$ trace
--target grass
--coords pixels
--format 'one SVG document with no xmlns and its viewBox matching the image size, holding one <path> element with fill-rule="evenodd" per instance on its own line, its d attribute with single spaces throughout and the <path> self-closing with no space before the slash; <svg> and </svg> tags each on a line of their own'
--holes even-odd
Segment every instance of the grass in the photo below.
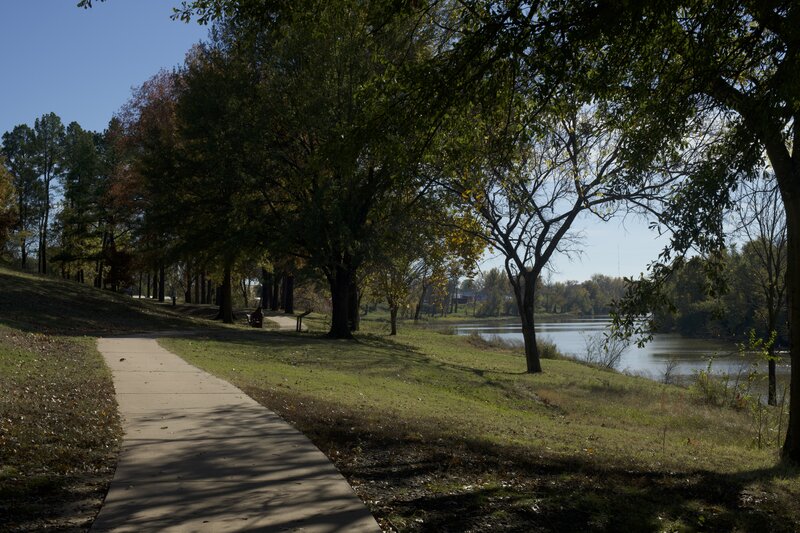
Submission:
<svg viewBox="0 0 800 533">
<path fill-rule="evenodd" d="M 73 282 L 20 273 L 0 266 L 0 318 L 6 326 L 24 331 L 71 336 L 98 336 L 121 333 L 175 329 L 184 330 L 198 327 L 202 323 L 197 320 L 172 311 L 168 305 L 156 305 L 135 300 L 125 295 L 99 290 Z"/>
<path fill-rule="evenodd" d="M 76 339 L 26 332 L 0 325 L 0 479 L 0 530 L 13 529 L 28 530 L 84 528 L 91 524 L 98 505 L 86 505 L 87 501 L 101 502 L 113 471 L 120 429 L 111 377 L 91 339 Z"/>
<path fill-rule="evenodd" d="M 386 337 L 380 324 L 366 322 L 356 341 L 332 341 L 318 334 L 227 331 L 201 338 L 162 340 L 163 344 L 195 364 L 234 383 L 294 423 L 334 460 L 385 527 L 404 531 L 555 530 L 759 530 L 792 531 L 800 527 L 798 470 L 777 464 L 777 450 L 756 450 L 749 413 L 708 405 L 687 389 L 597 369 L 566 360 L 545 360 L 543 375 L 523 374 L 524 360 L 512 351 L 474 345 L 469 339 L 406 326 L 397 340 Z M 324 317 L 312 316 L 306 322 L 318 331 L 324 330 Z"/>
<path fill-rule="evenodd" d="M 71 283 L 0 271 L 0 378 L 0 530 L 81 529 L 91 522 L 113 471 L 119 428 L 109 375 L 89 336 L 161 329 L 195 329 L 193 337 L 164 339 L 162 343 L 197 365 L 231 381 L 299 427 L 335 462 L 386 529 L 405 531 L 602 531 L 627 529 L 635 531 L 791 531 L 800 529 L 798 469 L 778 464 L 776 449 L 757 449 L 750 412 L 711 405 L 689 390 L 601 370 L 567 360 L 545 360 L 543 375 L 526 375 L 522 356 L 507 348 L 471 343 L 470 339 L 404 324 L 396 340 L 387 336 L 382 323 L 366 320 L 355 342 L 326 339 L 327 318 L 313 314 L 304 320 L 312 332 L 301 334 L 239 328 L 221 328 L 185 315 L 204 312 L 190 306 L 173 310 Z"/>
<path fill-rule="evenodd" d="M 0 268 L 0 432 L 0 530 L 82 530 L 90 526 L 104 497 L 114 470 L 121 431 L 111 375 L 96 348 L 94 336 L 147 330 L 196 328 L 199 322 L 174 313 L 164 307 L 135 301 L 130 298 L 70 282 L 30 275 Z"/>
</svg>

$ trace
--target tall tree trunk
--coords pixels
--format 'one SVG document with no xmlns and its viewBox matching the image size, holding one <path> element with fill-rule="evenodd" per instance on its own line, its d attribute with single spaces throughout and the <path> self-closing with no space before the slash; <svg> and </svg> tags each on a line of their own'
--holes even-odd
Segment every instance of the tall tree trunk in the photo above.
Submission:
<svg viewBox="0 0 800 533">
<path fill-rule="evenodd" d="M 151 275 L 149 271 L 147 272 L 146 289 L 146 295 L 147 299 L 150 299 L 151 295 Z"/>
<path fill-rule="evenodd" d="M 204 269 L 200 274 L 200 279 L 199 284 L 200 294 L 199 303 L 204 304 L 208 304 L 208 289 L 206 281 L 206 275 Z"/>
<path fill-rule="evenodd" d="M 187 260 L 185 275 L 186 289 L 184 295 L 184 299 L 185 303 L 192 303 L 192 282 L 191 271 L 189 266 L 189 262 Z"/>
<path fill-rule="evenodd" d="M 777 406 L 777 396 L 776 391 L 777 387 L 776 382 L 776 361 L 773 359 L 774 355 L 774 348 L 770 347 L 769 352 L 770 358 L 768 362 L 768 405 Z"/>
<path fill-rule="evenodd" d="M 220 310 L 223 322 L 228 324 L 233 323 L 232 298 L 231 267 L 230 265 L 225 265 L 224 272 L 223 283 L 221 289 L 221 297 L 222 301 L 220 306 Z"/>
<path fill-rule="evenodd" d="M 272 274 L 267 272 L 265 268 L 262 267 L 261 272 L 261 306 L 263 310 L 270 308 L 271 304 L 271 288 Z"/>
<path fill-rule="evenodd" d="M 162 262 L 159 266 L 159 282 L 158 301 L 162 303 L 165 302 L 165 267 Z"/>
<path fill-rule="evenodd" d="M 348 319 L 350 330 L 354 332 L 359 330 L 360 324 L 359 301 L 359 292 L 356 280 L 352 278 L 348 293 Z"/>
<path fill-rule="evenodd" d="M 528 373 L 541 373 L 542 371 L 540 356 L 536 339 L 534 313 L 535 285 L 537 277 L 533 272 L 522 272 L 517 283 L 512 283 L 521 321 L 527 370 Z"/>
<path fill-rule="evenodd" d="M 143 276 L 141 272 L 140 272 L 139 276 L 138 285 L 138 298 L 141 299 L 142 295 L 142 278 Z"/>
<path fill-rule="evenodd" d="M 396 304 L 392 304 L 394 305 L 390 305 L 390 324 L 391 328 L 390 335 L 394 336 L 397 335 L 397 318 L 398 308 Z"/>
<path fill-rule="evenodd" d="M 789 177 L 785 176 L 781 183 L 781 191 L 785 207 L 787 222 L 787 260 L 789 267 L 787 271 L 788 314 L 791 363 L 789 418 L 786 437 L 782 453 L 783 457 L 800 464 L 800 281 L 800 216 L 800 189 L 798 182 L 800 171 Z M 791 187 L 788 191 L 784 191 L 785 179 L 791 179 Z"/>
<path fill-rule="evenodd" d="M 27 244 L 25 238 L 21 238 L 21 269 L 24 271 L 26 267 L 28 253 L 27 255 Z"/>
<path fill-rule="evenodd" d="M 348 339 L 352 338 L 349 320 L 349 295 L 352 278 L 352 273 L 348 268 L 337 265 L 328 277 L 331 291 L 332 301 L 332 307 L 331 326 L 328 336 L 337 339 Z"/>
<path fill-rule="evenodd" d="M 281 276 L 277 274 L 273 274 L 272 285 L 272 291 L 271 310 L 276 311 L 280 309 L 280 302 L 279 298 L 280 292 L 280 286 Z"/>
<path fill-rule="evenodd" d="M 428 289 L 428 286 L 423 280 L 422 285 L 422 290 L 418 301 L 416 307 L 414 317 L 414 321 L 416 322 L 420 319 L 422 308 L 424 304 L 424 300 Z"/>
<path fill-rule="evenodd" d="M 289 273 L 285 275 L 284 288 L 284 312 L 287 314 L 294 314 L 294 278 L 293 274 Z"/>
<path fill-rule="evenodd" d="M 41 234 L 39 252 L 39 262 L 40 268 L 39 272 L 42 274 L 47 274 L 47 238 L 48 236 L 47 227 L 49 220 L 49 199 L 47 199 L 46 202 L 45 213 L 43 217 Z M 48 187 L 48 198 L 49 198 L 49 185 Z"/>
</svg>

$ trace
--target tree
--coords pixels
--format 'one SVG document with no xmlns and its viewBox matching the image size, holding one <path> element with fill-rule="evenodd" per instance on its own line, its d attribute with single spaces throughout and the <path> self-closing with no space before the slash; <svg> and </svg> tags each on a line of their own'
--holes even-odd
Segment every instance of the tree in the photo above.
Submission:
<svg viewBox="0 0 800 533">
<path fill-rule="evenodd" d="M 43 192 L 43 204 L 39 224 L 39 243 L 38 254 L 39 266 L 38 271 L 44 274 L 48 272 L 47 254 L 52 195 L 55 181 L 61 172 L 65 131 L 60 118 L 54 113 L 49 113 L 34 121 L 34 139 L 36 168 L 42 184 Z"/>
<path fill-rule="evenodd" d="M 424 176 L 416 171 L 424 140 L 419 133 L 421 119 L 407 104 L 407 95 L 390 80 L 402 73 L 402 67 L 424 53 L 424 43 L 416 37 L 416 27 L 408 17 L 382 20 L 383 3 L 365 5 L 342 0 L 313 9 L 302 3 L 291 9 L 290 23 L 271 33 L 260 23 L 256 25 L 264 37 L 256 42 L 268 42 L 267 49 L 259 50 L 257 69 L 262 97 L 260 116 L 264 144 L 261 191 L 270 229 L 284 251 L 301 257 L 326 278 L 332 295 L 331 337 L 350 338 L 354 307 L 352 294 L 361 268 L 380 251 L 386 228 L 403 223 L 405 202 L 415 202 L 424 191 Z M 251 41 L 246 35 L 237 37 L 240 45 Z"/>
<path fill-rule="evenodd" d="M 613 91 L 628 122 L 637 125 L 648 143 L 683 142 L 683 126 L 698 115 L 725 116 L 726 127 L 720 130 L 715 148 L 707 153 L 706 165 L 695 172 L 685 194 L 673 196 L 675 208 L 670 219 L 675 230 L 670 249 L 651 270 L 652 279 L 642 281 L 631 290 L 631 302 L 643 303 L 669 271 L 665 266 L 670 255 L 694 247 L 702 249 L 721 248 L 723 240 L 720 225 L 715 222 L 720 209 L 730 204 L 730 194 L 737 183 L 760 172 L 764 152 L 776 180 L 787 219 L 787 261 L 791 265 L 800 263 L 800 84 L 798 80 L 800 61 L 800 5 L 793 1 L 753 2 L 734 0 L 713 3 L 684 1 L 627 3 L 611 0 L 603 2 L 576 2 L 568 12 L 560 15 L 581 22 L 580 37 L 576 34 L 576 45 L 602 46 L 607 62 L 601 75 L 595 76 Z M 800 350 L 793 350 L 789 423 L 782 455 L 786 458 L 800 463 Z M 791 346 L 800 344 L 800 270 L 790 267 L 787 274 Z M 632 317 L 637 304 L 625 308 L 622 313 Z"/>
<path fill-rule="evenodd" d="M 463 144 L 453 158 L 457 166 L 451 172 L 450 187 L 483 222 L 484 227 L 480 233 L 488 244 L 504 256 L 506 273 L 512 286 L 521 320 L 528 373 L 542 372 L 536 339 L 534 316 L 537 283 L 552 257 L 558 253 L 576 253 L 576 235 L 570 231 L 579 215 L 588 214 L 607 221 L 627 205 L 643 211 L 652 210 L 659 193 L 678 178 L 680 174 L 657 171 L 631 172 L 624 164 L 623 154 L 631 142 L 625 131 L 615 126 L 615 120 L 594 102 L 580 102 L 568 85 L 561 89 L 565 96 L 548 104 L 544 111 L 533 108 L 542 104 L 524 95 L 512 70 L 506 92 L 499 92 L 491 107 L 481 110 L 483 121 L 467 120 L 468 128 L 475 132 L 461 134 Z M 668 155 L 654 154 L 661 166 L 667 164 Z M 462 155 L 464 151 L 478 156 Z"/>
<path fill-rule="evenodd" d="M 93 132 L 83 130 L 78 123 L 74 122 L 67 127 L 64 143 L 64 154 L 62 180 L 63 200 L 60 211 L 56 217 L 60 235 L 60 251 L 52 259 L 62 262 L 62 269 L 66 274 L 66 264 L 78 263 L 78 279 L 82 281 L 84 264 L 97 254 L 99 238 L 98 232 L 103 225 L 101 207 L 104 190 L 103 178 L 107 173 L 107 166 L 102 156 L 102 136 Z"/>
<path fill-rule="evenodd" d="M 14 179 L 12 174 L 7 170 L 4 156 L 0 155 L 0 249 L 4 248 L 8 240 L 10 231 L 13 227 L 17 219 L 16 204 L 16 193 L 13 184 Z"/>
<path fill-rule="evenodd" d="M 759 180 L 754 182 L 746 182 L 742 184 L 741 198 L 735 209 L 735 219 L 740 233 L 746 240 L 742 252 L 748 273 L 759 290 L 764 301 L 760 314 L 767 339 L 773 338 L 773 342 L 767 342 L 769 383 L 768 390 L 768 404 L 777 405 L 775 339 L 777 333 L 779 316 L 785 305 L 785 299 L 788 267 L 787 260 L 786 219 L 776 184 L 770 180 Z"/>
<path fill-rule="evenodd" d="M 167 253 L 172 251 L 171 245 L 174 237 L 176 186 L 175 177 L 179 175 L 178 142 L 175 108 L 177 99 L 176 79 L 173 73 L 161 71 L 134 90 L 133 95 L 116 116 L 114 138 L 115 145 L 120 153 L 120 164 L 115 166 L 113 185 L 114 198 L 132 204 L 129 208 L 136 222 L 137 246 L 142 264 L 154 272 L 154 296 L 158 293 L 159 300 L 164 302 Z"/>
<path fill-rule="evenodd" d="M 43 203 L 42 190 L 36 171 L 35 162 L 34 132 L 29 126 L 22 124 L 13 128 L 12 132 L 7 132 L 3 134 L 2 152 L 6 159 L 5 163 L 13 178 L 13 186 L 16 193 L 17 219 L 14 225 L 13 241 L 18 243 L 22 268 L 26 267 L 32 237 L 36 229 Z"/>
</svg>

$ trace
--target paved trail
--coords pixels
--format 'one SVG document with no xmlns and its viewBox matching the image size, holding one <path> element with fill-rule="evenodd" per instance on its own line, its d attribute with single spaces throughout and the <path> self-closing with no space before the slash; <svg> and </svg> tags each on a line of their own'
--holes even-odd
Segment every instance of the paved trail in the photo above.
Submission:
<svg viewBox="0 0 800 533">
<path fill-rule="evenodd" d="M 98 341 L 99 348 L 112 370 L 125 432 L 119 464 L 108 495 L 93 527 L 94 531 L 229 531 L 378 532 L 378 525 L 341 475 L 324 455 L 304 436 L 273 413 L 258 404 L 232 385 L 192 366 L 160 346 L 151 338 L 105 338 Z"/>
<path fill-rule="evenodd" d="M 296 324 L 297 320 L 295 316 L 287 315 L 275 315 L 273 316 L 265 316 L 264 319 L 271 321 L 278 324 L 280 330 L 287 330 L 296 331 Z M 307 328 L 304 323 L 302 326 L 303 331 L 307 331 Z"/>
</svg>

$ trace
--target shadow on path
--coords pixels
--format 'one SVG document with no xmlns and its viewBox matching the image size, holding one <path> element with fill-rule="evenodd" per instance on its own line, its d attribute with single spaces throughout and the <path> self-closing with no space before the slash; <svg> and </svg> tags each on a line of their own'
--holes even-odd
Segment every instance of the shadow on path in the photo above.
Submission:
<svg viewBox="0 0 800 533">
<path fill-rule="evenodd" d="M 131 531 L 154 530 L 210 531 L 250 530 L 269 531 L 378 531 L 378 525 L 331 462 L 305 437 L 272 412 L 261 406 L 231 385 L 195 368 L 157 345 L 155 339 L 131 338 L 99 339 L 98 346 L 112 369 L 121 413 L 124 418 L 125 436 L 116 473 L 104 505 L 93 526 L 94 531 Z"/>
</svg>

